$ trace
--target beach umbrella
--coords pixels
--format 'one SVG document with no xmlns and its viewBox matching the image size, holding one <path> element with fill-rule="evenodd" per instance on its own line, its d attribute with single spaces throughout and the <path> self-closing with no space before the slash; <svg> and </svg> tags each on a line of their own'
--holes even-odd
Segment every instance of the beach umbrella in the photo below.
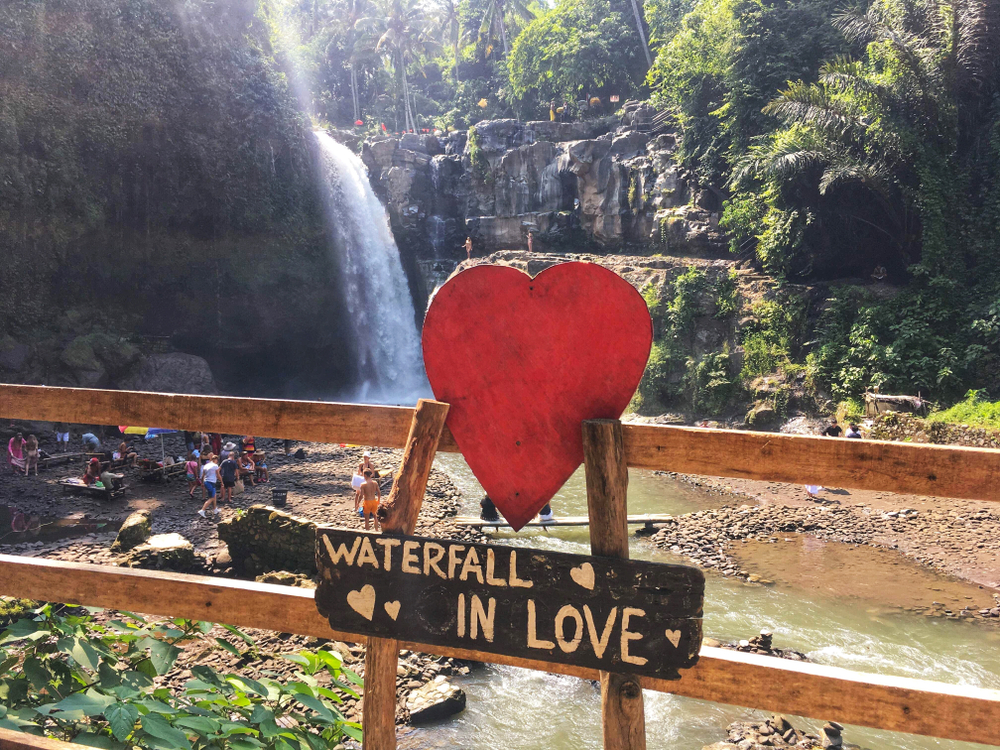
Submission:
<svg viewBox="0 0 1000 750">
<path fill-rule="evenodd" d="M 163 434 L 177 433 L 175 429 L 154 428 L 120 425 L 119 428 L 123 435 L 142 435 L 147 441 L 156 437 L 161 437 L 161 459 L 165 465 L 165 450 L 162 438 Z"/>
</svg>

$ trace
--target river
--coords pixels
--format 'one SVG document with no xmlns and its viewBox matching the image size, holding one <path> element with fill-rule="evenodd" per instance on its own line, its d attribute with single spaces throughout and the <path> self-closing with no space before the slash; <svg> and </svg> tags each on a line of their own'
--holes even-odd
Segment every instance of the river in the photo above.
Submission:
<svg viewBox="0 0 1000 750">
<path fill-rule="evenodd" d="M 801 650 L 815 662 L 880 674 L 889 674 L 998 689 L 1000 685 L 1000 629 L 983 624 L 927 617 L 906 611 L 905 607 L 922 598 L 947 602 L 985 595 L 978 587 L 945 579 L 890 552 L 815 542 L 811 539 L 783 538 L 774 544 L 739 551 L 742 565 L 775 579 L 774 585 L 748 584 L 707 572 L 704 634 L 728 642 L 750 637 L 765 627 L 774 633 L 775 647 Z M 502 666 L 488 666 L 456 680 L 468 694 L 468 709 L 445 723 L 414 730 L 401 740 L 400 747 L 516 748 L 520 750 L 599 750 L 602 746 L 599 688 L 585 680 Z M 726 738 L 726 726 L 733 721 L 768 717 L 768 713 L 646 691 L 647 744 L 650 749 L 695 750 Z M 630 470 L 629 513 L 686 513 L 733 502 L 733 498 L 711 495 L 667 477 Z M 848 726 L 843 740 L 868 748 L 898 748 L 902 750 L 969 750 L 985 746 Z M 495 533 L 502 543 L 585 554 L 590 550 L 586 527 Z M 477 515 L 482 491 L 460 455 L 439 455 L 436 465 L 450 475 L 467 498 L 463 515 Z M 584 476 L 581 468 L 551 502 L 556 515 L 587 515 Z M 631 553 L 634 558 L 678 562 L 677 557 L 656 548 L 645 538 L 632 536 Z M 817 732 L 823 722 L 789 717 L 795 727 Z"/>
</svg>

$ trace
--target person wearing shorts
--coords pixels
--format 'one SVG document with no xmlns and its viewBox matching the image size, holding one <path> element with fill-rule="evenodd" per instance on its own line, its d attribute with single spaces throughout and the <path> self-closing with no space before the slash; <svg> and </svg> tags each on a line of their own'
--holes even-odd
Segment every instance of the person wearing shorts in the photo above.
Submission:
<svg viewBox="0 0 1000 750">
<path fill-rule="evenodd" d="M 189 497 L 193 498 L 193 493 L 195 489 L 200 483 L 199 476 L 200 470 L 200 466 L 196 456 L 190 452 L 185 465 L 186 477 L 189 487 Z"/>
<path fill-rule="evenodd" d="M 57 443 L 57 449 L 61 452 L 68 452 L 69 435 L 69 430 L 66 424 L 62 423 L 56 423 L 55 428 L 55 432 Z"/>
<path fill-rule="evenodd" d="M 380 531 L 380 523 L 377 516 L 377 513 L 381 498 L 380 487 L 373 477 L 373 470 L 369 468 L 364 470 L 365 483 L 361 487 L 359 491 L 363 504 L 363 512 L 365 520 L 365 528 L 367 531 L 370 527 L 370 521 L 374 520 L 374 527 L 376 531 Z"/>
<path fill-rule="evenodd" d="M 231 456 L 223 460 L 220 465 L 219 472 L 222 482 L 222 502 L 232 502 L 233 496 L 233 490 L 237 479 L 239 467 L 238 461 Z"/>
<path fill-rule="evenodd" d="M 201 469 L 201 479 L 207 495 L 207 499 L 202 509 L 197 512 L 203 517 L 207 517 L 207 511 L 211 508 L 216 516 L 220 513 L 216 500 L 218 474 L 219 466 L 215 463 L 213 455 L 209 452 L 206 457 L 208 459 Z"/>
</svg>

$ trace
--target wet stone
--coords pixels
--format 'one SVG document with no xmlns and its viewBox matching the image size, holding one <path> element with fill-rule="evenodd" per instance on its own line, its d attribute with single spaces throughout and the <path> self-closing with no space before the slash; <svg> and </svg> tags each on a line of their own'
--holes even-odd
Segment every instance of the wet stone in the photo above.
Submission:
<svg viewBox="0 0 1000 750">
<path fill-rule="evenodd" d="M 407 699 L 406 706 L 410 714 L 411 723 L 427 723 L 441 720 L 464 710 L 466 705 L 466 696 L 463 690 L 452 684 L 443 676 L 439 676 L 432 681 L 411 692 Z"/>
</svg>

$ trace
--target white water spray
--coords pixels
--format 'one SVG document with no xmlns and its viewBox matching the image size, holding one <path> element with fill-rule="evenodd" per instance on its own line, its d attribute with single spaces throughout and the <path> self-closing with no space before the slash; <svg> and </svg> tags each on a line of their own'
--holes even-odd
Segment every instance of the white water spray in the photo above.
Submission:
<svg viewBox="0 0 1000 750">
<path fill-rule="evenodd" d="M 343 291 L 354 343 L 354 355 L 360 392 L 354 395 L 368 401 L 411 403 L 430 392 L 423 370 L 421 349 L 412 297 L 385 211 L 372 189 L 364 166 L 356 155 L 322 131 L 315 131 L 324 184 L 326 216 L 343 281 Z"/>
</svg>

